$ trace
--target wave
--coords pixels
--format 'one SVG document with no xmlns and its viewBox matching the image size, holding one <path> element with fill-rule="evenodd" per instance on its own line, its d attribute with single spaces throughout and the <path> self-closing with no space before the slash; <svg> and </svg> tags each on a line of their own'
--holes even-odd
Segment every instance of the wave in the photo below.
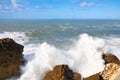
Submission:
<svg viewBox="0 0 120 80">
<path fill-rule="evenodd" d="M 63 49 L 55 46 L 55 45 L 47 43 L 48 42 L 38 43 L 30 43 L 30 38 L 30 37 L 26 35 L 29 33 L 23 32 L 3 32 L 5 33 L 0 33 L 0 38 L 8 37 L 12 38 L 17 42 L 25 46 L 23 54 L 24 54 L 24 58 L 27 60 L 27 64 L 25 66 L 21 66 L 21 74 L 22 74 L 18 80 L 43 80 L 43 79 L 45 75 L 48 71 L 52 70 L 55 65 L 64 64 L 66 64 L 75 72 L 81 73 L 82 77 L 87 77 L 98 72 L 102 71 L 104 67 L 104 62 L 102 58 L 102 53 L 110 52 L 117 56 L 120 60 L 120 38 L 118 37 L 111 37 L 109 36 L 101 38 L 89 36 L 88 34 L 81 34 L 78 38 L 73 40 L 72 43 L 67 46 L 66 45 L 64 46 L 68 48 L 67 49 Z M 29 42 L 28 44 L 25 43 Z"/>
<path fill-rule="evenodd" d="M 66 50 L 57 48 L 53 45 L 46 43 L 39 44 L 35 53 L 34 59 L 33 59 L 27 63 L 25 67 L 22 68 L 23 73 L 19 80 L 42 80 L 45 75 L 46 72 L 52 70 L 55 65 L 62 64 L 66 64 L 70 66 L 70 68 L 76 72 L 81 73 L 83 77 L 86 77 L 102 70 L 103 70 L 104 66 L 104 61 L 102 60 L 102 56 L 101 56 L 104 51 L 105 45 L 105 43 L 103 39 L 98 38 L 94 38 L 85 34 L 81 34 L 83 35 L 80 35 L 79 39 L 75 41 L 75 42 L 70 49 Z"/>
</svg>

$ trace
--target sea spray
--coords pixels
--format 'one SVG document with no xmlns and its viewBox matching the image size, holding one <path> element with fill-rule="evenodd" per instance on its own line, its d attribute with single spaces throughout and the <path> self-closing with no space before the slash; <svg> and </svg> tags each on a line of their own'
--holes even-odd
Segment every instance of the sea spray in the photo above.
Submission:
<svg viewBox="0 0 120 80">
<path fill-rule="evenodd" d="M 67 64 L 70 68 L 76 72 L 80 73 L 84 77 L 86 77 L 98 72 L 102 71 L 104 67 L 104 61 L 102 59 L 102 52 L 104 52 L 104 48 L 105 44 L 104 40 L 99 38 L 94 38 L 86 34 L 82 34 L 78 40 L 74 44 L 71 48 L 67 50 L 61 49 L 59 49 L 54 46 L 47 43 L 43 43 L 39 45 L 37 51 L 36 51 L 34 59 L 33 59 L 27 63 L 25 67 L 23 67 L 23 73 L 20 78 L 19 80 L 43 80 L 44 77 L 47 72 L 53 69 L 54 66 L 60 64 Z"/>
<path fill-rule="evenodd" d="M 106 52 L 105 45 L 105 43 L 103 39 L 98 38 L 94 38 L 86 34 L 84 34 L 80 35 L 80 38 L 76 41 L 75 46 L 72 47 L 68 52 L 72 57 L 74 60 L 74 64 L 72 65 L 72 69 L 79 73 L 81 73 L 83 77 L 86 77 L 91 75 L 102 70 L 104 66 L 103 63 L 105 62 L 102 60 L 102 56 L 101 56 L 103 52 Z"/>
<path fill-rule="evenodd" d="M 14 40 L 18 43 L 24 45 L 25 45 L 25 44 L 29 39 L 30 38 L 26 36 L 26 32 L 2 32 L 4 33 L 0 33 L 0 38 L 8 38 L 6 37 L 11 38 Z"/>
<path fill-rule="evenodd" d="M 70 56 L 66 54 L 64 54 L 64 51 L 57 49 L 53 46 L 50 45 L 46 43 L 42 43 L 39 47 L 37 51 L 36 52 L 35 56 L 33 60 L 29 62 L 28 63 L 23 70 L 25 73 L 21 76 L 20 80 L 42 80 L 43 77 L 47 71 L 52 70 L 52 69 L 55 65 L 62 64 L 66 64 L 70 62 L 68 57 Z"/>
</svg>

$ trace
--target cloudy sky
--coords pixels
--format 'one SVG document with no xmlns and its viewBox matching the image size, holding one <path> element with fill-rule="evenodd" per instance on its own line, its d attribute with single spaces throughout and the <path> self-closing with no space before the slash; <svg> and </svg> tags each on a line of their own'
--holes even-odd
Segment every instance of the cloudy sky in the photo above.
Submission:
<svg viewBox="0 0 120 80">
<path fill-rule="evenodd" d="M 0 0 L 0 19 L 120 19 L 120 0 Z"/>
</svg>

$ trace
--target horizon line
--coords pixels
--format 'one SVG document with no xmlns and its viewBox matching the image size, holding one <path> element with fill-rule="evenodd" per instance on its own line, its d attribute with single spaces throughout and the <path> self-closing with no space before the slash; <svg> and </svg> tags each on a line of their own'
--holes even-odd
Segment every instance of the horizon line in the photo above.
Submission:
<svg viewBox="0 0 120 80">
<path fill-rule="evenodd" d="M 114 18 L 109 18 L 111 19 L 105 18 L 99 18 L 95 19 L 94 17 L 94 19 L 90 18 L 86 19 L 88 18 L 84 19 L 76 19 L 74 18 L 72 19 L 73 18 L 69 19 L 65 18 L 67 19 L 62 18 L 64 19 L 59 18 L 57 19 L 58 18 L 54 19 L 56 18 L 51 19 L 53 18 L 49 19 L 21 19 L 17 18 L 19 19 L 0 19 L 1 20 L 120 20 L 120 19 Z"/>
</svg>

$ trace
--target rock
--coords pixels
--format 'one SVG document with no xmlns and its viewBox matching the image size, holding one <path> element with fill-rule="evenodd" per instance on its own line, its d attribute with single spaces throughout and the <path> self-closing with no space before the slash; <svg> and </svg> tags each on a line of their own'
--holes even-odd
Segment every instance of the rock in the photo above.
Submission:
<svg viewBox="0 0 120 80">
<path fill-rule="evenodd" d="M 82 79 L 85 80 L 120 80 L 120 70 L 119 72 L 120 68 L 120 60 L 114 55 L 110 53 L 106 53 L 102 55 L 103 60 L 104 58 L 105 64 L 106 65 L 104 70 L 102 72 L 98 73 L 95 74 L 89 77 Z"/>
<path fill-rule="evenodd" d="M 80 80 L 81 79 L 81 75 L 77 73 L 75 73 L 70 69 L 69 68 L 67 65 L 58 65 L 54 67 L 53 71 L 48 72 L 44 78 L 43 80 Z"/>
<path fill-rule="evenodd" d="M 120 65 L 114 63 L 110 63 L 106 65 L 105 68 L 101 74 L 102 78 L 105 80 L 120 80 Z"/>
<path fill-rule="evenodd" d="M 110 53 L 106 53 L 102 55 L 103 60 L 104 58 L 105 64 L 111 63 L 115 63 L 120 65 L 120 60 L 114 55 Z"/>
<path fill-rule="evenodd" d="M 2 79 L 10 77 L 12 76 L 18 73 L 19 73 L 19 68 L 23 61 L 23 53 L 22 55 L 23 49 L 24 47 L 21 45 L 16 43 L 16 41 L 15 43 L 13 39 L 7 38 L 2 38 L 4 39 L 0 39 L 0 80 L 4 80 Z"/>
<path fill-rule="evenodd" d="M 100 74 L 101 73 L 97 73 L 89 77 L 82 79 L 85 80 L 103 80 L 103 79 Z"/>
</svg>

